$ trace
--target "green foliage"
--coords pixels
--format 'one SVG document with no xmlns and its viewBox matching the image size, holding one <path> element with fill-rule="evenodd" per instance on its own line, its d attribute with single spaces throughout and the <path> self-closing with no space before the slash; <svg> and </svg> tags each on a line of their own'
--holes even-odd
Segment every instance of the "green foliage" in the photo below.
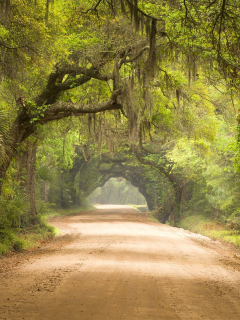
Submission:
<svg viewBox="0 0 240 320">
<path fill-rule="evenodd" d="M 69 208 L 63 209 L 59 209 L 59 208 L 53 213 L 47 216 L 57 216 L 72 215 L 80 213 L 83 211 L 88 211 L 97 210 L 95 209 L 97 208 L 90 204 L 86 204 L 83 206 L 76 206 Z"/>
<path fill-rule="evenodd" d="M 21 239 L 16 239 L 13 244 L 12 246 L 15 251 L 19 251 L 23 249 L 24 249 L 24 245 L 25 245 L 24 241 Z"/>
<path fill-rule="evenodd" d="M 180 228 L 186 229 L 191 231 L 211 238 L 215 240 L 221 240 L 225 242 L 229 242 L 234 244 L 238 247 L 240 247 L 240 234 L 238 229 L 235 230 L 234 228 L 230 229 L 229 226 L 222 223 L 216 220 L 212 220 L 203 216 L 199 215 L 194 215 L 194 216 L 183 218 L 179 225 Z"/>
<path fill-rule="evenodd" d="M 3 229 L 7 227 L 10 228 L 10 227 L 15 228 L 20 228 L 27 225 L 29 221 L 29 212 L 28 214 L 29 205 L 26 197 L 22 194 L 19 194 L 14 197 L 14 199 L 1 199 L 0 204 L 0 229 Z"/>
<path fill-rule="evenodd" d="M 144 197 L 140 194 L 136 187 L 132 187 L 131 183 L 122 178 L 112 178 L 106 182 L 103 187 L 97 189 L 89 195 L 87 199 L 89 203 L 96 204 L 120 204 L 118 205 L 127 204 L 144 205 L 145 201 Z"/>
<path fill-rule="evenodd" d="M 8 131 L 9 127 L 8 111 L 0 105 L 0 166 L 8 157 L 9 149 L 9 145 L 10 139 Z"/>
<path fill-rule="evenodd" d="M 41 241 L 46 240 L 53 237 L 57 233 L 54 227 L 48 225 L 40 215 L 38 218 L 38 224 L 31 226 L 23 228 L 10 228 L 7 223 L 0 230 L 0 256 L 8 253 L 11 251 L 20 251 L 24 249 L 28 249 L 37 247 Z"/>
<path fill-rule="evenodd" d="M 15 100 L 20 96 L 26 97 L 26 109 L 21 126 L 30 125 L 27 135 L 33 133 L 37 122 L 38 148 L 36 164 L 37 209 L 40 214 L 52 211 L 52 206 L 67 208 L 86 204 L 86 197 L 98 186 L 104 184 L 106 175 L 100 172 L 99 167 L 106 170 L 117 165 L 112 160 L 123 157 L 122 167 L 127 164 L 135 169 L 141 168 L 141 179 L 154 209 L 160 207 L 174 215 L 200 214 L 205 217 L 239 218 L 240 214 L 239 170 L 240 166 L 240 129 L 237 108 L 239 104 L 239 36 L 240 31 L 239 8 L 234 1 L 213 2 L 200 1 L 197 5 L 192 0 L 137 2 L 140 9 L 158 19 L 157 38 L 152 40 L 145 24 L 139 29 L 130 22 L 131 11 L 128 4 L 125 15 L 115 1 L 106 2 L 100 1 L 94 9 L 95 1 L 52 1 L 48 7 L 45 0 L 23 2 L 19 0 L 14 0 L 0 27 L 0 51 L 2 59 L 0 74 L 0 165 L 7 162 L 12 141 L 16 133 L 12 122 L 20 116 L 22 106 L 16 105 Z M 16 145 L 17 153 L 5 177 L 0 206 L 0 231 L 29 226 L 30 221 L 28 200 L 24 195 L 23 182 L 29 178 L 18 159 L 23 152 L 23 147 Z M 122 115 L 118 110 L 91 115 L 74 116 L 69 110 L 67 118 L 42 126 L 46 111 L 51 109 L 51 101 L 57 97 L 60 102 L 82 105 L 93 105 L 102 103 L 110 97 L 113 90 L 122 87 L 122 94 L 118 101 L 123 105 Z M 120 188 L 116 181 L 110 186 L 119 188 L 121 197 L 129 194 L 130 188 L 128 181 Z M 37 104 L 36 97 L 53 89 L 51 100 Z M 149 73 L 152 52 L 156 57 L 153 75 Z M 133 155 L 137 152 L 142 156 L 143 164 Z M 59 93 L 59 87 L 69 84 L 68 89 Z M 50 114 L 60 118 L 65 110 Z M 156 48 L 149 47 L 146 35 L 151 45 L 156 40 Z M 100 164 L 103 157 L 108 158 L 108 164 Z M 88 77 L 84 84 L 79 86 L 80 80 Z M 14 242 L 6 234 L 6 243 Z M 142 149 L 142 145 L 149 147 L 152 152 Z M 94 76 L 87 76 L 87 71 L 92 71 Z M 21 240 L 14 248 L 21 248 Z M 142 55 L 135 56 L 143 48 Z M 84 68 L 84 72 L 78 72 L 78 68 Z M 55 75 L 57 81 L 50 84 Z M 64 66 L 70 71 L 62 72 Z M 33 143 L 30 138 L 25 144 Z M 122 67 L 116 72 L 118 66 Z"/>
<path fill-rule="evenodd" d="M 148 220 L 156 222 L 158 222 L 160 221 L 153 216 L 154 215 L 148 214 L 148 215 Z"/>
</svg>

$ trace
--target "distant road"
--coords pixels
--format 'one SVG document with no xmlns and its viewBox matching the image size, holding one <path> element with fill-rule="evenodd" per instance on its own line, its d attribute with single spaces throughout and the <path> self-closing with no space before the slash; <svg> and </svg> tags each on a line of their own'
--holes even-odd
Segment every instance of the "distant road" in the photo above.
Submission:
<svg viewBox="0 0 240 320">
<path fill-rule="evenodd" d="M 17 267 L 8 272 L 0 273 L 0 319 L 17 320 L 117 320 L 174 320 L 178 319 L 187 320 L 240 320 L 240 267 L 237 250 L 183 230 L 147 220 L 146 214 L 140 213 L 129 206 L 99 206 L 98 210 L 76 214 L 69 216 L 52 218 L 50 223 L 64 232 L 51 242 L 32 253 L 25 254 Z M 2 258 L 0 263 L 6 263 L 6 258 Z"/>
</svg>

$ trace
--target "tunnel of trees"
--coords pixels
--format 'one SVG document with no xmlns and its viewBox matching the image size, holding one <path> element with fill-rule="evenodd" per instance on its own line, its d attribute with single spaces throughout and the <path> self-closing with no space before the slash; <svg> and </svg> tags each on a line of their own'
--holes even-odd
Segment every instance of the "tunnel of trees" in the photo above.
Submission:
<svg viewBox="0 0 240 320">
<path fill-rule="evenodd" d="M 13 0 L 0 0 L 0 7 L 0 173 L 0 237 L 7 230 L 13 228 L 24 228 L 39 224 L 40 216 L 52 208 L 68 208 L 86 205 L 86 199 L 95 189 L 103 186 L 109 179 L 120 177 L 137 188 L 146 200 L 148 208 L 163 224 L 170 219 L 176 226 L 183 216 L 195 214 L 226 219 L 240 217 L 239 103 L 240 73 L 239 55 L 240 27 L 240 6 L 236 0 L 199 0 L 155 0 L 151 1 L 129 0 L 90 0 L 86 1 L 46 0 L 27 1 Z"/>
<path fill-rule="evenodd" d="M 87 201 L 92 204 L 105 204 L 124 205 L 128 205 L 128 204 L 137 206 L 143 210 L 147 212 L 146 201 L 144 197 L 138 190 L 138 188 L 134 187 L 131 183 L 123 178 L 119 177 L 117 178 L 111 178 L 101 187 L 96 188 L 87 198 Z"/>
</svg>

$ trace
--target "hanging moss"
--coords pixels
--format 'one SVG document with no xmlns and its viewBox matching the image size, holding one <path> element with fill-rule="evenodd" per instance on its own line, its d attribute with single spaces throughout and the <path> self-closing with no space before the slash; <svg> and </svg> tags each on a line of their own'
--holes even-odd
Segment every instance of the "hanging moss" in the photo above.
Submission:
<svg viewBox="0 0 240 320">
<path fill-rule="evenodd" d="M 129 82 L 128 84 L 125 84 L 124 93 L 124 105 L 126 106 L 128 119 L 129 139 L 131 143 L 135 142 L 139 140 L 139 115 L 138 117 L 139 110 L 137 104 L 137 98 L 134 93 L 133 87 L 133 83 L 132 82 L 134 77 L 130 77 Z"/>
<path fill-rule="evenodd" d="M 143 15 L 140 15 L 139 18 L 140 29 L 143 36 L 144 33 L 145 21 L 145 20 Z"/>
<path fill-rule="evenodd" d="M 139 17 L 138 8 L 137 10 L 138 4 L 138 0 L 134 0 L 134 3 L 135 7 L 133 7 L 134 23 L 135 29 L 138 33 L 139 29 L 140 21 Z"/>
<path fill-rule="evenodd" d="M 112 134 L 108 134 L 107 138 L 106 139 L 106 144 L 109 151 L 109 154 L 112 156 L 114 156 L 115 152 L 115 149 L 114 138 Z"/>
<path fill-rule="evenodd" d="M 96 116 L 97 115 L 93 114 L 93 125 L 94 135 L 96 131 Z"/>
<path fill-rule="evenodd" d="M 127 4 L 129 8 L 130 13 L 131 21 L 133 20 L 133 6 L 131 2 L 129 1 L 127 1 Z"/>
<path fill-rule="evenodd" d="M 96 143 L 97 141 L 98 154 L 101 159 L 102 147 L 103 131 L 102 119 L 101 114 L 99 118 L 99 123 L 98 127 L 97 136 Z"/>
<path fill-rule="evenodd" d="M 145 22 L 146 35 L 147 39 L 148 41 L 150 37 L 150 25 L 151 21 L 148 17 Z"/>
<path fill-rule="evenodd" d="M 180 90 L 178 89 L 176 89 L 176 95 L 178 106 L 179 108 L 180 106 Z"/>
<path fill-rule="evenodd" d="M 94 117 L 90 114 L 88 114 L 88 122 L 89 136 L 90 138 L 92 135 L 92 117 Z"/>
<path fill-rule="evenodd" d="M 148 59 L 146 63 L 148 75 L 148 77 L 153 78 L 154 76 L 154 71 L 156 63 L 156 35 L 157 27 L 156 29 L 157 23 L 157 21 L 156 20 L 152 20 L 151 24 L 151 28 L 149 42 L 150 46 Z"/>
<path fill-rule="evenodd" d="M 125 1 L 121 0 L 121 10 L 124 15 L 126 15 L 127 14 L 124 2 Z"/>
</svg>

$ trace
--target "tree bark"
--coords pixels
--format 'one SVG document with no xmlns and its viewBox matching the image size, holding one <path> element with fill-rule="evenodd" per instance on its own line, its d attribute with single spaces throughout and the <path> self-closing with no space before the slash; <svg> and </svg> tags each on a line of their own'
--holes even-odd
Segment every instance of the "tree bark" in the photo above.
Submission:
<svg viewBox="0 0 240 320">
<path fill-rule="evenodd" d="M 142 158 L 137 150 L 135 150 L 135 153 L 138 160 L 143 164 L 152 166 L 159 170 L 170 182 L 172 185 L 175 195 L 175 208 L 174 223 L 175 227 L 179 222 L 180 220 L 181 210 L 182 192 L 185 185 L 186 185 L 180 175 L 172 173 L 170 169 L 165 169 L 170 167 L 156 164 L 155 163 L 148 160 L 147 161 Z"/>
<path fill-rule="evenodd" d="M 153 211 L 154 209 L 154 205 L 153 205 L 151 197 L 150 197 L 146 191 L 146 188 L 142 187 L 139 187 L 138 189 L 141 194 L 142 194 L 145 199 L 147 203 L 147 206 L 149 211 Z"/>
<path fill-rule="evenodd" d="M 25 149 L 21 154 L 19 158 L 19 167 L 20 165 L 19 171 L 20 185 L 22 189 L 26 195 L 29 201 L 30 206 L 29 211 L 29 218 L 32 223 L 36 223 L 36 216 L 37 214 L 35 198 L 35 186 L 36 170 L 35 165 L 36 161 L 37 143 L 37 138 L 36 140 L 27 144 L 25 144 Z"/>
</svg>

